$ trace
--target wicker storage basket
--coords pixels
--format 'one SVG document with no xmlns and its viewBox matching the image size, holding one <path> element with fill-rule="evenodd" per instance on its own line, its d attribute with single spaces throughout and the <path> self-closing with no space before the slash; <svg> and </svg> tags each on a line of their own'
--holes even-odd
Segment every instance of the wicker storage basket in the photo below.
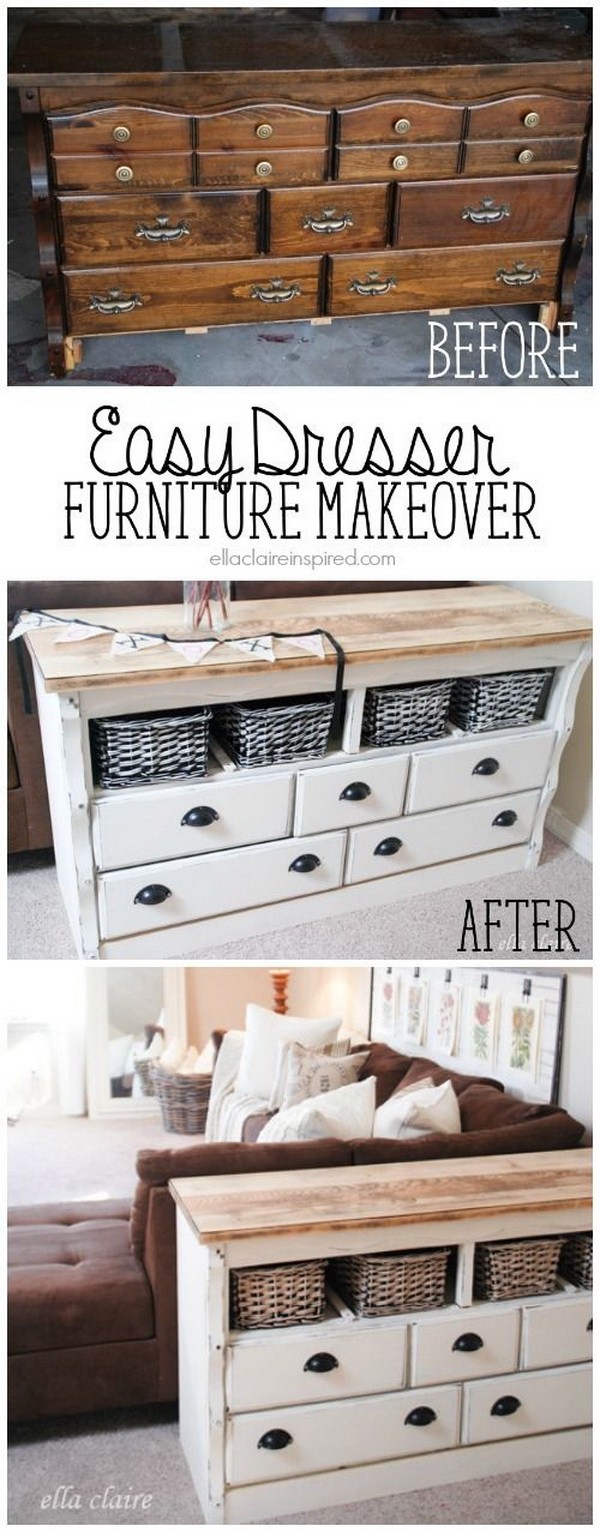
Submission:
<svg viewBox="0 0 600 1532">
<path fill-rule="evenodd" d="M 327 1263 L 323 1258 L 294 1263 L 234 1269 L 230 1277 L 231 1323 L 233 1327 L 245 1329 L 282 1327 L 311 1322 L 320 1318 L 325 1308 L 325 1272 Z"/>
<path fill-rule="evenodd" d="M 330 1263 L 330 1283 L 358 1316 L 372 1316 L 439 1307 L 445 1302 L 446 1278 L 450 1247 L 436 1249 L 380 1254 L 361 1254 L 337 1259 Z"/>
<path fill-rule="evenodd" d="M 141 1094 L 147 1097 L 154 1097 L 155 1093 L 154 1082 L 152 1077 L 152 1073 L 156 1060 L 154 1059 L 141 1059 L 135 1061 L 134 1068 L 136 1074 L 140 1082 Z"/>
<path fill-rule="evenodd" d="M 187 1134 L 202 1134 L 205 1128 L 212 1080 L 212 1076 L 190 1075 L 177 1075 L 155 1063 L 151 1072 L 156 1096 L 159 1102 L 164 1127 L 166 1131 Z"/>
<path fill-rule="evenodd" d="M 454 682 L 450 703 L 450 720 L 467 732 L 482 732 L 493 729 L 528 724 L 543 714 L 553 673 L 553 669 L 541 669 L 461 678 Z"/>
<path fill-rule="evenodd" d="M 95 783 L 106 788 L 117 788 L 176 779 L 182 777 L 201 777 L 205 775 L 211 709 L 195 708 L 178 711 L 92 719 L 90 723 L 90 739 Z"/>
<path fill-rule="evenodd" d="M 406 744 L 436 738 L 444 733 L 448 716 L 452 679 L 413 685 L 372 687 L 367 689 L 364 708 L 361 744 L 380 746 Z"/>
<path fill-rule="evenodd" d="M 559 1270 L 560 1274 L 575 1285 L 582 1288 L 591 1289 L 593 1284 L 593 1237 L 590 1231 L 569 1236 L 564 1245 L 560 1259 Z"/>
<path fill-rule="evenodd" d="M 224 744 L 238 765 L 250 767 L 310 757 L 319 757 L 325 754 L 334 708 L 334 697 L 329 695 L 316 697 L 310 696 L 225 705 L 214 709 L 214 733 Z"/>
<path fill-rule="evenodd" d="M 535 1238 L 477 1244 L 475 1249 L 474 1284 L 476 1298 L 494 1301 L 551 1292 L 557 1285 L 558 1264 L 565 1237 L 541 1237 Z"/>
</svg>

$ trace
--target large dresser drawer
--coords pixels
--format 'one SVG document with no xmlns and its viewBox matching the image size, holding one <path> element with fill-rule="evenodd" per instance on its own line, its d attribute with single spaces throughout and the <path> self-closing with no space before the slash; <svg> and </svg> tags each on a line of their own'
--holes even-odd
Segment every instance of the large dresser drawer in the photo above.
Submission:
<svg viewBox="0 0 600 1532">
<path fill-rule="evenodd" d="M 100 197 L 58 196 L 57 203 L 60 214 L 64 259 L 67 264 L 82 265 L 168 261 L 250 258 L 258 253 L 258 191 L 213 191 Z"/>
<path fill-rule="evenodd" d="M 571 175 L 546 177 L 542 184 L 530 177 L 516 181 L 512 179 L 485 179 L 408 185 L 400 191 L 398 229 L 394 243 L 401 248 L 488 244 L 500 241 L 513 242 L 562 239 L 568 232 L 577 180 Z"/>
<path fill-rule="evenodd" d="M 548 173 L 578 169 L 581 155 L 582 138 L 540 139 L 525 139 L 485 142 L 468 142 L 465 149 L 464 172 L 468 176 L 489 175 Z"/>
<path fill-rule="evenodd" d="M 252 780 L 225 780 L 212 784 L 203 782 L 120 793 L 96 802 L 93 808 L 94 837 L 98 867 L 105 869 L 129 867 L 147 862 L 208 852 L 278 839 L 290 833 L 293 776 L 289 773 Z"/>
<path fill-rule="evenodd" d="M 489 1380 L 470 1383 L 465 1386 L 465 1420 L 466 1440 L 469 1444 L 495 1441 L 515 1437 L 587 1426 L 592 1419 L 592 1373 L 589 1365 L 537 1373 L 499 1376 Z"/>
<path fill-rule="evenodd" d="M 257 148 L 252 152 L 218 153 L 196 152 L 197 181 L 202 185 L 234 186 L 310 184 L 323 181 L 327 172 L 327 157 L 324 151 L 318 149 L 302 150 L 273 150 L 267 145 L 266 149 Z"/>
<path fill-rule="evenodd" d="M 413 755 L 405 811 L 415 813 L 541 787 L 544 782 L 555 738 L 553 731 L 511 739 L 490 736 L 475 743 L 457 744 Z"/>
<path fill-rule="evenodd" d="M 458 169 L 459 145 L 455 143 L 403 145 L 399 143 L 385 147 L 341 147 L 338 151 L 337 177 L 341 181 L 370 180 L 398 181 L 432 179 L 455 176 Z"/>
<path fill-rule="evenodd" d="M 592 1295 L 576 1299 L 570 1299 L 561 1304 L 551 1303 L 525 1308 L 524 1321 L 523 1366 L 528 1369 L 588 1361 L 592 1355 Z"/>
<path fill-rule="evenodd" d="M 191 153 L 175 153 L 137 154 L 127 153 L 126 149 L 105 155 L 85 155 L 53 156 L 53 172 L 56 185 L 64 191 L 117 192 L 155 187 L 171 190 L 190 185 L 193 179 L 193 157 Z"/>
<path fill-rule="evenodd" d="M 102 874 L 98 880 L 99 914 L 102 937 L 113 938 L 163 928 L 216 915 L 301 897 L 341 886 L 345 832 L 325 836 L 274 842 L 256 847 L 152 863 L 141 868 Z"/>
<path fill-rule="evenodd" d="M 227 1429 L 226 1469 L 230 1484 L 247 1484 L 300 1476 L 364 1463 L 389 1460 L 451 1448 L 458 1441 L 460 1391 L 457 1387 L 399 1393 L 317 1405 L 302 1408 L 264 1411 L 232 1418 Z M 273 1431 L 285 1433 L 289 1440 L 279 1450 L 269 1450 L 263 1439 Z"/>
<path fill-rule="evenodd" d="M 215 151 L 250 150 L 266 151 L 270 146 L 277 148 L 291 148 L 309 146 L 325 146 L 328 142 L 330 111 L 279 103 L 275 104 L 240 106 L 202 116 L 197 119 L 197 142 L 201 149 Z"/>
<path fill-rule="evenodd" d="M 86 152 L 99 153 L 108 150 L 122 153 L 185 151 L 192 147 L 192 119 L 186 116 L 146 107 L 124 105 L 112 107 L 101 107 L 72 114 L 50 115 L 48 120 L 53 151 L 58 155 L 79 155 Z"/>
<path fill-rule="evenodd" d="M 233 1412 L 312 1403 L 396 1391 L 404 1386 L 407 1328 L 399 1324 L 397 1328 L 349 1333 L 339 1326 L 341 1333 L 329 1334 L 326 1341 L 314 1334 L 304 1339 L 286 1337 L 270 1343 L 259 1341 L 231 1347 L 227 1353 L 226 1384 L 229 1409 Z"/>
<path fill-rule="evenodd" d="M 536 791 L 421 815 L 409 816 L 350 831 L 346 882 L 355 883 L 508 847 L 529 841 L 540 794 Z"/>
<path fill-rule="evenodd" d="M 584 99 L 570 99 L 554 95 L 532 95 L 513 96 L 503 100 L 484 103 L 470 107 L 469 112 L 467 134 L 469 138 L 490 139 L 494 137 L 543 137 L 547 135 L 579 135 L 584 132 L 589 114 L 589 102 Z"/>
<path fill-rule="evenodd" d="M 461 106 L 398 97 L 341 109 L 338 118 L 338 138 L 343 143 L 365 144 L 405 142 L 428 142 L 439 143 L 447 141 L 458 143 L 461 137 L 464 113 Z"/>
<path fill-rule="evenodd" d="M 518 1309 L 494 1313 L 487 1313 L 465 1311 L 457 1317 L 432 1320 L 423 1319 L 412 1329 L 412 1383 L 418 1386 L 477 1378 L 516 1369 L 518 1362 L 520 1331 L 520 1313 Z"/>
<path fill-rule="evenodd" d="M 409 758 L 408 754 L 396 758 L 324 768 L 315 768 L 298 774 L 295 826 L 295 834 L 305 834 L 363 824 L 387 818 L 402 813 Z"/>
<path fill-rule="evenodd" d="M 341 187 L 329 183 L 322 186 L 305 190 L 275 189 L 269 196 L 270 254 L 283 255 L 317 251 L 322 252 L 347 247 L 352 250 L 371 249 L 387 244 L 389 188 L 383 184 Z"/>
<path fill-rule="evenodd" d="M 482 248 L 378 252 L 360 257 L 339 255 L 332 258 L 331 313 L 336 316 L 344 314 L 443 308 L 515 302 L 530 298 L 531 302 L 551 301 L 555 297 L 562 246 L 559 242 L 541 245 L 489 245 Z"/>
<path fill-rule="evenodd" d="M 312 257 L 293 260 L 156 265 L 90 270 L 68 270 L 64 272 L 71 333 L 76 335 L 160 328 L 173 329 L 206 325 L 311 317 L 318 313 L 319 259 Z"/>
</svg>

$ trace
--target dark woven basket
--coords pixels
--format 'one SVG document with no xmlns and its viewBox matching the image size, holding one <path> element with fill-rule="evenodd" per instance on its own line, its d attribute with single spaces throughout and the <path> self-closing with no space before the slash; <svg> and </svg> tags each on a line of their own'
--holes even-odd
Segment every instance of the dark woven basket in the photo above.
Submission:
<svg viewBox="0 0 600 1532">
<path fill-rule="evenodd" d="M 238 766 L 250 767 L 305 758 L 321 757 L 325 754 L 333 715 L 334 697 L 329 695 L 315 697 L 310 696 L 224 705 L 215 709 L 213 724 L 215 735 L 224 744 Z"/>
<path fill-rule="evenodd" d="M 483 732 L 488 730 L 528 724 L 543 715 L 553 675 L 553 669 L 541 669 L 461 678 L 454 682 L 450 702 L 450 721 L 466 732 Z"/>
<path fill-rule="evenodd" d="M 212 1076 L 188 1075 L 179 1075 L 165 1069 L 158 1064 L 153 1064 L 152 1073 L 155 1094 L 159 1102 L 164 1127 L 166 1131 L 187 1134 L 202 1134 L 205 1129 L 212 1080 Z"/>
<path fill-rule="evenodd" d="M 209 724 L 212 711 L 206 707 L 177 711 L 91 719 L 90 724 L 90 738 L 94 779 L 98 786 L 108 788 L 118 788 L 190 777 L 203 777 L 206 772 Z"/>
<path fill-rule="evenodd" d="M 433 739 L 443 735 L 447 723 L 452 680 L 443 680 L 414 685 L 372 687 L 366 690 L 361 743 L 365 745 L 381 746 L 407 744 Z"/>
<path fill-rule="evenodd" d="M 155 1093 L 154 1082 L 152 1077 L 152 1073 L 156 1060 L 150 1059 L 135 1060 L 134 1069 L 136 1074 L 140 1082 L 141 1094 L 147 1097 L 154 1097 Z"/>
<path fill-rule="evenodd" d="M 279 1265 L 233 1269 L 230 1278 L 231 1324 L 236 1328 L 248 1329 L 281 1327 L 307 1323 L 320 1319 L 326 1304 L 325 1281 L 326 1260 L 317 1259 Z"/>
<path fill-rule="evenodd" d="M 476 1244 L 475 1250 L 474 1283 L 475 1294 L 477 1298 L 493 1301 L 551 1292 L 556 1288 L 560 1255 L 564 1244 L 564 1237 L 545 1237 Z"/>
<path fill-rule="evenodd" d="M 449 1247 L 435 1249 L 379 1254 L 362 1254 L 340 1258 L 330 1262 L 329 1276 L 331 1285 L 358 1316 L 372 1316 L 439 1307 L 445 1303 L 447 1269 L 450 1253 Z"/>
<path fill-rule="evenodd" d="M 583 1232 L 568 1237 L 562 1251 L 559 1267 L 559 1274 L 580 1288 L 591 1289 L 593 1284 L 593 1236 L 591 1232 Z"/>
</svg>

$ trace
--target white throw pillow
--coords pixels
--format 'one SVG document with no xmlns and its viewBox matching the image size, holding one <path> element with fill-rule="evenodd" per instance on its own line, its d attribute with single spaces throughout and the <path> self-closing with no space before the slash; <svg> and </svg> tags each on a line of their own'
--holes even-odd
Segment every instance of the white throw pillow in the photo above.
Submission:
<svg viewBox="0 0 600 1532">
<path fill-rule="evenodd" d="M 395 1094 L 376 1111 L 373 1130 L 374 1136 L 398 1139 L 414 1137 L 433 1132 L 446 1133 L 457 1133 L 461 1131 L 460 1108 L 451 1081 L 447 1081 L 438 1086 L 426 1085 L 417 1090 L 409 1089 Z"/>
<path fill-rule="evenodd" d="M 109 1064 L 109 1075 L 111 1079 L 119 1079 L 124 1076 L 134 1042 L 134 1035 L 130 1033 L 110 1039 L 108 1044 Z"/>
<path fill-rule="evenodd" d="M 176 1039 L 172 1039 L 167 1045 L 161 1057 L 161 1066 L 166 1069 L 175 1072 L 184 1059 L 186 1050 L 180 1041 Z"/>
<path fill-rule="evenodd" d="M 299 1042 L 306 1046 L 321 1046 L 335 1041 L 341 1022 L 340 1018 L 326 1019 L 307 1019 L 278 1014 L 251 1002 L 246 1009 L 246 1025 L 241 1059 L 236 1084 L 236 1091 L 269 1102 L 274 1083 L 278 1060 L 278 1046 L 280 1041 Z"/>
<path fill-rule="evenodd" d="M 296 1043 L 287 1043 L 280 1046 L 285 1054 L 285 1069 L 282 1094 L 279 1106 L 284 1110 L 305 1100 L 357 1082 L 362 1069 L 369 1055 L 368 1050 L 350 1055 L 348 1051 L 337 1054 L 338 1043 L 331 1045 L 331 1050 L 307 1049 Z M 271 1098 L 270 1109 L 275 1109 Z"/>
<path fill-rule="evenodd" d="M 317 1139 L 331 1137 L 342 1140 L 372 1137 L 375 1108 L 376 1079 L 372 1076 L 361 1082 L 354 1083 L 306 1100 L 276 1114 L 259 1133 L 258 1142 L 281 1142 Z"/>
</svg>

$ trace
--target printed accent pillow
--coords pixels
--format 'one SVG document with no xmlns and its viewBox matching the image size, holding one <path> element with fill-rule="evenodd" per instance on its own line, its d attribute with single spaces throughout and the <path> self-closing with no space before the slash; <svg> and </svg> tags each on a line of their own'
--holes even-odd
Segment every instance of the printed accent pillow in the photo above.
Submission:
<svg viewBox="0 0 600 1532">
<path fill-rule="evenodd" d="M 278 1064 L 278 1046 L 281 1041 L 299 1042 L 306 1046 L 323 1046 L 331 1043 L 336 1039 L 341 1023 L 341 1018 L 325 1019 L 308 1019 L 279 1014 L 251 1002 L 246 1009 L 246 1021 L 242 1054 L 235 1088 L 238 1093 L 248 1095 L 269 1102 Z"/>
<path fill-rule="evenodd" d="M 459 1104 L 451 1082 L 447 1081 L 438 1086 L 429 1085 L 398 1092 L 376 1110 L 373 1131 L 374 1136 L 397 1139 L 410 1138 L 436 1132 L 444 1134 L 461 1133 L 461 1122 Z"/>
<path fill-rule="evenodd" d="M 274 1143 L 325 1138 L 348 1140 L 372 1137 L 375 1108 L 375 1081 L 372 1076 L 363 1081 L 351 1084 L 308 1099 L 284 1110 L 279 1111 L 260 1132 L 257 1143 L 269 1142 Z"/>
<path fill-rule="evenodd" d="M 296 1090 L 293 1094 L 293 1099 L 288 1093 L 288 1084 L 290 1064 L 294 1059 L 294 1074 L 298 1073 L 301 1060 L 311 1061 L 317 1059 L 329 1061 L 345 1059 L 350 1054 L 350 1040 L 345 1038 L 323 1046 L 308 1047 L 292 1042 L 280 1042 L 278 1046 L 278 1058 L 275 1078 L 269 1102 L 269 1110 L 274 1111 L 284 1106 L 289 1106 L 309 1095 L 317 1094 L 330 1088 L 327 1083 L 318 1089 L 306 1090 L 301 1094 Z M 336 1081 L 337 1086 L 358 1079 L 359 1070 L 355 1073 Z"/>
</svg>

